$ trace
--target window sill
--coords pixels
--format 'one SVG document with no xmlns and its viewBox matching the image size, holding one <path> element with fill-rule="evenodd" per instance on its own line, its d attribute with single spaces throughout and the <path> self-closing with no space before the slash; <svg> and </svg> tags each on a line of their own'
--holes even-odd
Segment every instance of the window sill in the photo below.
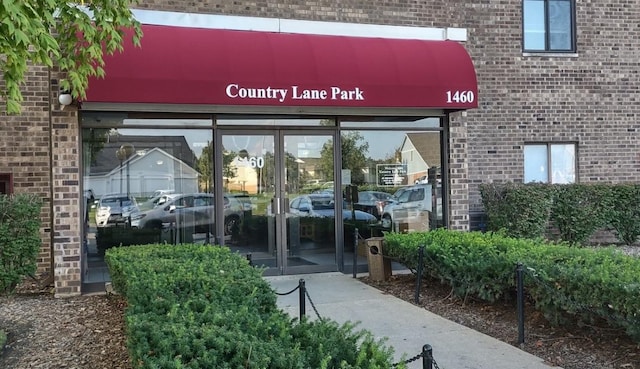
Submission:
<svg viewBox="0 0 640 369">
<path fill-rule="evenodd" d="M 526 57 L 548 57 L 569 58 L 576 58 L 580 55 L 577 53 L 565 53 L 543 52 L 523 52 L 523 56 Z"/>
</svg>

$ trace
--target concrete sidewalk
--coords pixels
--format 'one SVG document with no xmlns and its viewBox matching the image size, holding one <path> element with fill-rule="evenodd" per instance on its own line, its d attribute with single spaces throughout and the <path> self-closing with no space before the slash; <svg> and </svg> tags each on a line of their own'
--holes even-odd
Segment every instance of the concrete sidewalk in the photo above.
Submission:
<svg viewBox="0 0 640 369">
<path fill-rule="evenodd" d="M 307 291 L 320 316 L 341 323 L 348 321 L 359 322 L 358 328 L 370 331 L 378 338 L 387 337 L 386 344 L 394 349 L 397 362 L 414 356 L 420 354 L 423 346 L 427 343 L 433 347 L 433 357 L 441 369 L 548 369 L 552 367 L 539 358 L 508 344 L 433 314 L 426 310 L 384 293 L 347 275 L 340 273 L 321 273 L 313 274 L 268 277 L 264 277 L 278 293 L 286 293 L 297 287 L 300 279 L 304 279 Z M 299 317 L 299 292 L 295 292 L 285 296 L 278 296 L 278 306 L 293 317 Z M 315 319 L 316 315 L 308 298 L 306 304 L 306 316 Z M 409 364 L 408 368 L 421 368 L 424 362 L 420 359 Z"/>
</svg>

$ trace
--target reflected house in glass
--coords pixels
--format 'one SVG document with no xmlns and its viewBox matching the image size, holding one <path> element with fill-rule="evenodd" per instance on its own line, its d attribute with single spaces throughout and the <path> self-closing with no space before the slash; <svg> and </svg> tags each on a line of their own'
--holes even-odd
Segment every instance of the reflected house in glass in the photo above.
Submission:
<svg viewBox="0 0 640 369">
<path fill-rule="evenodd" d="M 429 168 L 441 166 L 441 159 L 440 136 L 438 132 L 417 132 L 413 133 L 407 133 L 401 147 L 401 162 L 407 166 L 408 184 L 413 184 L 423 176 L 426 176 Z"/>
<path fill-rule="evenodd" d="M 181 193 L 191 193 L 198 192 L 198 184 L 199 174 L 195 168 L 195 156 L 184 141 L 184 137 L 153 137 L 153 141 L 141 136 L 119 136 L 117 140 L 109 140 L 97 154 L 91 165 L 90 174 L 85 177 L 85 187 L 91 188 L 97 197 L 110 193 L 119 193 L 127 187 L 132 195 L 148 197 L 157 190 L 171 190 Z M 118 150 L 125 142 L 134 146 L 136 150 L 132 155 L 121 161 L 117 154 Z M 173 156 L 167 150 L 174 152 Z M 125 181 L 124 187 L 120 188 Z"/>
</svg>

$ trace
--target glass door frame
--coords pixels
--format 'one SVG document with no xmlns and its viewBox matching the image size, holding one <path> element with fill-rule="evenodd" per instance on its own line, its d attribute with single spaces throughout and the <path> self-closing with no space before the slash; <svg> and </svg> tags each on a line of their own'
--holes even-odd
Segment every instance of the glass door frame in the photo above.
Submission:
<svg viewBox="0 0 640 369">
<path fill-rule="evenodd" d="M 214 151 L 214 181 L 216 228 L 216 234 L 224 234 L 223 225 L 224 214 L 223 157 L 223 136 L 237 135 L 242 136 L 261 135 L 272 136 L 274 140 L 274 153 L 276 178 L 274 191 L 275 197 L 279 202 L 280 211 L 275 216 L 275 242 L 277 263 L 276 267 L 266 269 L 263 275 L 285 275 L 337 271 L 342 270 L 343 256 L 343 221 L 342 216 L 334 216 L 335 263 L 331 264 L 292 266 L 288 263 L 287 243 L 289 235 L 286 214 L 282 209 L 288 209 L 285 199 L 289 200 L 285 186 L 286 181 L 285 174 L 285 149 L 284 144 L 285 136 L 330 136 L 333 141 L 334 149 L 340 145 L 338 130 L 334 127 L 330 129 L 302 129 L 287 126 L 258 128 L 253 126 L 249 129 L 243 129 L 237 126 L 226 128 L 218 126 L 214 132 L 215 147 L 220 148 Z M 342 199 L 341 192 L 339 150 L 334 150 L 333 162 L 334 166 L 334 193 Z M 342 214 L 342 201 L 336 201 L 335 214 Z M 225 245 L 224 237 L 220 237 L 216 243 L 223 246 Z"/>
</svg>

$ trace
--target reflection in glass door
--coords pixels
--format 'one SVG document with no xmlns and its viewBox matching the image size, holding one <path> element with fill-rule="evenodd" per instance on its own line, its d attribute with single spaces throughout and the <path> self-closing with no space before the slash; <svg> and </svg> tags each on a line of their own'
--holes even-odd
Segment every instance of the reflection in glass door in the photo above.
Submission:
<svg viewBox="0 0 640 369">
<path fill-rule="evenodd" d="M 327 171 L 325 160 L 332 165 L 333 161 L 333 136 L 329 134 L 295 134 L 290 131 L 266 130 L 252 134 L 236 131 L 221 132 L 222 149 L 221 154 L 223 191 L 225 200 L 224 211 L 225 223 L 230 216 L 241 213 L 241 217 L 229 227 L 225 227 L 224 245 L 251 258 L 253 265 L 268 267 L 266 274 L 287 274 L 337 270 L 335 230 L 335 203 L 333 189 L 333 171 Z"/>
</svg>

